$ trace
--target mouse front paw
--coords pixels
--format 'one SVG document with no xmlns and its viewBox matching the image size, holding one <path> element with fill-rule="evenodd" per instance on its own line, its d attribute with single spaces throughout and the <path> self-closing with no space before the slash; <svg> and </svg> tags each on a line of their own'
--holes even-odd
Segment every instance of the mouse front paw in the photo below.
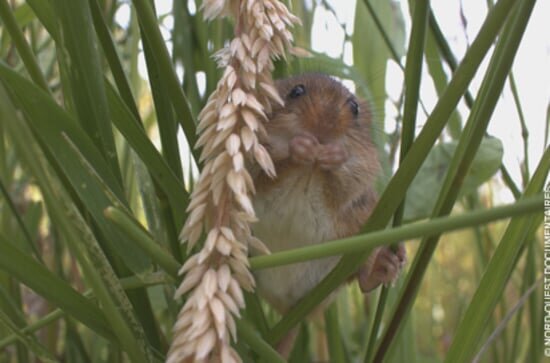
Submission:
<svg viewBox="0 0 550 363">
<path fill-rule="evenodd" d="M 329 143 L 331 144 L 321 145 L 319 149 L 317 156 L 317 160 L 320 168 L 324 170 L 334 170 L 341 166 L 348 158 L 348 153 L 342 145 L 335 143 Z"/>
<path fill-rule="evenodd" d="M 381 284 L 388 285 L 394 282 L 398 277 L 402 268 L 406 262 L 406 251 L 404 245 L 400 244 L 395 252 L 386 246 L 375 249 L 375 250 L 364 265 L 360 269 L 358 273 L 358 280 L 361 290 L 365 293 L 374 289 Z"/>
<path fill-rule="evenodd" d="M 309 134 L 300 134 L 292 138 L 289 145 L 290 154 L 291 160 L 299 164 L 305 165 L 309 165 L 314 163 L 317 157 L 317 152 L 319 145 L 318 140 L 313 136 Z"/>
</svg>

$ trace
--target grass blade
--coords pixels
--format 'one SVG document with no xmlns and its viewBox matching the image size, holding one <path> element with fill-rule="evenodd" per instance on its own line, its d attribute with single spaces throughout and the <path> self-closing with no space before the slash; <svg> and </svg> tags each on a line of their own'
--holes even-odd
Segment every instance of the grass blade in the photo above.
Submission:
<svg viewBox="0 0 550 363">
<path fill-rule="evenodd" d="M 165 160 L 152 143 L 143 129 L 138 124 L 137 120 L 132 116 L 131 112 L 116 93 L 111 85 L 107 84 L 107 93 L 110 109 L 111 107 L 113 118 L 113 123 L 124 136 L 133 149 L 145 164 L 148 170 L 161 189 L 166 195 L 167 200 L 174 212 L 174 217 L 179 223 L 183 223 L 185 216 L 185 209 L 188 203 L 188 195 L 184 186 L 171 169 Z"/>
<path fill-rule="evenodd" d="M 155 109 L 161 142 L 163 155 L 173 172 L 179 180 L 183 180 L 183 173 L 181 159 L 179 153 L 179 148 L 177 136 L 178 125 L 175 116 L 169 93 L 164 86 L 159 64 L 153 54 L 148 37 L 142 37 L 144 52 Z M 143 25 L 140 28 L 143 34 L 144 30 Z"/>
<path fill-rule="evenodd" d="M 417 108 L 418 108 L 424 49 L 426 40 L 426 32 L 428 21 L 428 15 L 430 11 L 429 0 L 419 0 L 414 3 L 414 10 L 413 21 L 408 50 L 405 69 L 405 91 L 404 114 L 402 125 L 402 130 L 400 152 L 400 163 L 404 160 L 414 140 L 416 128 Z M 388 286 L 383 286 L 379 296 L 378 303 L 372 324 L 368 345 L 365 357 L 365 362 L 369 361 L 374 349 L 375 341 L 378 334 L 380 324 L 388 297 Z M 401 225 L 403 219 L 405 208 L 405 199 L 396 210 L 393 220 L 393 227 Z M 390 248 L 396 250 L 398 246 L 394 245 Z"/>
<path fill-rule="evenodd" d="M 17 326 L 11 319 L 12 318 L 0 309 L 0 323 L 5 326 L 10 330 L 15 333 L 19 340 L 38 358 L 42 361 L 50 363 L 55 363 L 56 361 L 55 357 L 42 345 L 36 340 L 28 337 L 21 333 Z"/>
<path fill-rule="evenodd" d="M 410 240 L 424 236 L 435 235 L 454 230 L 483 224 L 500 219 L 508 218 L 537 212 L 542 206 L 543 202 L 540 196 L 530 198 L 526 198 L 513 204 L 491 208 L 491 209 L 474 211 L 455 216 L 434 218 L 427 222 L 418 222 L 409 224 L 396 228 L 372 232 L 334 241 L 328 241 L 320 244 L 249 258 L 251 269 L 260 269 L 273 267 L 344 254 L 353 254 L 371 250 L 376 247 L 390 244 L 405 240 Z"/>
<path fill-rule="evenodd" d="M 327 338 L 328 348 L 331 362 L 340 362 L 344 363 L 348 361 L 346 353 L 345 347 L 340 330 L 340 321 L 338 317 L 338 309 L 336 301 L 324 313 Z"/>
<path fill-rule="evenodd" d="M 165 271 L 173 278 L 177 280 L 180 265 L 174 258 L 160 247 L 158 243 L 155 243 L 150 235 L 134 220 L 121 210 L 113 207 L 110 207 L 105 210 L 106 217 L 110 220 L 119 228 L 132 238 L 143 250 L 148 252 L 149 256 Z"/>
<path fill-rule="evenodd" d="M 33 138 L 26 124 L 20 121 L 3 87 L 0 90 L 0 109 L 5 115 L 0 120 L 10 120 L 5 125 L 18 154 L 35 177 L 38 182 L 53 225 L 69 246 L 75 258 L 79 263 L 86 281 L 93 289 L 112 328 L 115 335 L 121 346 L 134 362 L 147 362 L 149 355 L 149 347 L 139 324 L 133 316 L 132 309 L 121 289 L 109 263 L 99 247 L 95 238 L 81 216 L 60 186 L 59 181 L 54 178 L 48 164 L 44 159 L 42 153 L 37 151 L 37 145 L 33 143 Z M 143 304 L 143 297 L 139 302 Z"/>
<path fill-rule="evenodd" d="M 125 290 L 129 290 L 162 284 L 166 284 L 168 282 L 166 277 L 164 274 L 154 273 L 153 274 L 147 275 L 134 276 L 121 279 L 120 282 L 122 286 Z M 21 329 L 21 333 L 28 335 L 33 333 L 66 316 L 66 311 L 58 308 L 43 317 Z M 0 349 L 1 349 L 10 344 L 14 343 L 17 339 L 16 335 L 11 335 L 0 340 Z M 82 295 L 88 298 L 92 297 L 92 291 L 87 291 Z"/>
<path fill-rule="evenodd" d="M 45 91 L 49 92 L 48 85 L 32 51 L 16 21 L 15 17 L 6 0 L 0 0 L 0 18 L 2 19 L 3 23 L 10 35 L 29 74 L 35 83 Z"/>
<path fill-rule="evenodd" d="M 34 242 L 29 231 L 19 213 L 18 212 L 16 207 L 6 188 L 0 179 L 0 193 L 3 197 L 17 222 L 18 225 L 25 239 L 26 244 L 33 253 L 38 260 L 42 262 L 42 257 L 39 252 L 37 247 Z"/>
<path fill-rule="evenodd" d="M 104 17 L 98 4 L 97 0 L 88 0 L 90 8 L 95 30 L 108 63 L 116 85 L 122 99 L 136 120 L 140 120 L 139 112 L 123 68 L 122 63 L 117 53 L 115 45 L 108 28 Z M 113 114 L 113 122 L 116 118 Z"/>
<path fill-rule="evenodd" d="M 143 28 L 143 34 L 149 41 L 151 48 L 159 67 L 160 76 L 163 82 L 166 82 L 168 88 L 171 101 L 180 123 L 185 133 L 189 145 L 194 145 L 196 140 L 195 123 L 192 111 L 181 86 L 171 62 L 169 54 L 159 28 L 157 22 L 154 12 L 148 0 L 132 0 L 136 10 L 141 24 Z M 194 159 L 198 160 L 197 154 Z"/>
<path fill-rule="evenodd" d="M 106 338 L 113 339 L 112 331 L 107 321 L 99 309 L 87 299 L 74 290 L 64 281 L 28 256 L 24 254 L 16 248 L 0 234 L 0 266 L 3 270 L 8 272 L 50 302 L 65 311 L 90 328 Z"/>
<path fill-rule="evenodd" d="M 522 13 L 522 21 L 515 21 L 516 14 L 508 19 L 504 33 L 499 40 L 477 98 L 475 102 L 451 163 L 447 172 L 443 186 L 432 214 L 433 217 L 449 214 L 454 206 L 464 180 L 463 176 L 467 173 L 484 136 L 493 111 L 495 107 L 516 53 L 528 20 L 530 12 Z M 423 243 L 414 260 L 411 269 L 407 277 L 405 289 L 401 292 L 398 305 L 384 334 L 374 359 L 379 361 L 384 356 L 394 337 L 398 334 L 401 321 L 406 318 L 415 299 L 418 289 L 440 236 L 435 236 L 423 239 Z"/>
<path fill-rule="evenodd" d="M 124 258 L 124 263 L 133 271 L 137 272 L 145 270 L 149 265 L 147 257 L 142 253 L 132 248 L 132 243 L 129 239 L 113 230 L 111 226 L 104 219 L 103 210 L 112 203 L 95 180 L 90 180 L 81 163 L 65 140 L 63 134 L 72 140 L 73 144 L 78 145 L 79 150 L 103 181 L 120 200 L 125 200 L 124 193 L 119 183 L 92 142 L 71 117 L 64 112 L 54 101 L 35 86 L 4 65 L 0 64 L 0 77 L 14 94 L 27 116 L 27 120 L 32 126 L 40 137 L 44 145 L 48 147 L 50 152 L 80 198 L 106 236 L 112 236 L 109 240 L 117 242 L 103 246 L 111 259 L 118 255 Z M 16 120 L 5 120 L 10 123 Z"/>
<path fill-rule="evenodd" d="M 68 55 L 66 65 L 71 85 L 73 100 L 80 125 L 87 133 L 103 156 L 117 180 L 122 181 L 110 120 L 109 111 L 105 94 L 103 80 L 103 71 L 101 65 L 89 6 L 85 0 L 75 0 L 71 1 L 53 0 L 54 7 L 61 22 L 61 31 L 62 37 L 56 40 L 62 52 Z"/>
<path fill-rule="evenodd" d="M 534 223 L 538 225 L 541 221 L 523 216 L 512 220 L 508 226 L 486 270 L 457 330 L 445 362 L 460 362 L 471 360 L 480 341 L 480 337 L 487 321 L 499 300 L 508 280 L 517 259 L 518 254 L 524 243 Z M 545 153 L 538 166 L 528 186 L 524 195 L 529 196 L 541 190 L 550 169 L 550 148 L 547 148 Z"/>
</svg>

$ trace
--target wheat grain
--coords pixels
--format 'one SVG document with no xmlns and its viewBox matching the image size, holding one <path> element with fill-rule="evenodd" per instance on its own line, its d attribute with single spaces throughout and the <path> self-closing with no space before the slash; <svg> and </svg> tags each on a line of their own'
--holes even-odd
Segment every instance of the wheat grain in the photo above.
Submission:
<svg viewBox="0 0 550 363">
<path fill-rule="evenodd" d="M 206 233 L 206 239 L 200 250 L 188 259 L 179 272 L 184 278 L 175 295 L 175 299 L 187 294 L 186 301 L 173 328 L 174 336 L 167 359 L 169 363 L 193 361 L 198 362 L 242 362 L 231 346 L 231 338 L 236 339 L 235 317 L 240 318 L 239 310 L 245 305 L 243 290 L 253 290 L 255 283 L 248 264 L 248 244 L 261 251 L 267 250 L 260 241 L 251 236 L 249 224 L 256 220 L 251 197 L 254 192 L 253 180 L 245 167 L 245 160 L 253 160 L 271 177 L 275 177 L 275 168 L 267 150 L 259 143 L 258 134 L 266 133 L 262 122 L 267 122 L 267 115 L 271 110 L 271 102 L 280 104 L 284 103 L 274 86 L 271 76 L 274 59 L 284 58 L 287 51 L 295 52 L 292 35 L 288 28 L 299 22 L 279 0 L 204 0 L 202 8 L 204 19 L 211 20 L 225 16 L 235 17 L 235 38 L 214 55 L 219 67 L 225 68 L 223 75 L 199 116 L 198 131 L 200 135 L 195 147 L 202 147 L 200 161 L 204 161 L 204 167 L 196 184 L 187 210 L 189 214 L 181 233 L 181 241 L 187 243 L 188 252 L 197 244 L 201 235 Z"/>
</svg>

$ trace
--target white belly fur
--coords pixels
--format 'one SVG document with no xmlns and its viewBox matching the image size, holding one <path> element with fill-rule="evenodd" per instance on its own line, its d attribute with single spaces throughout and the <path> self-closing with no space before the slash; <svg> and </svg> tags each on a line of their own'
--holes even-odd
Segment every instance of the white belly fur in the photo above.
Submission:
<svg viewBox="0 0 550 363">
<path fill-rule="evenodd" d="M 253 233 L 273 252 L 281 251 L 324 242 L 335 238 L 334 223 L 333 216 L 328 214 L 323 200 L 322 185 L 318 183 L 319 178 L 312 178 L 318 182 L 312 182 L 311 176 L 302 172 L 294 176 L 287 176 L 288 180 L 283 187 L 273 188 L 267 192 L 260 192 L 255 198 L 255 208 L 259 221 L 253 225 Z M 276 308 L 282 312 L 286 311 L 315 286 L 328 274 L 338 261 L 337 257 L 327 258 L 273 268 L 259 270 L 255 272 L 258 291 L 265 298 Z"/>
</svg>

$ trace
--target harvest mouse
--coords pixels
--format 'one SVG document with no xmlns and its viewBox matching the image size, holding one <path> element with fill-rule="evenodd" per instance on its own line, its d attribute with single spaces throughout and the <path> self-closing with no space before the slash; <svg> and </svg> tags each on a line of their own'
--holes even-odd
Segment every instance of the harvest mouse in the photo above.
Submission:
<svg viewBox="0 0 550 363">
<path fill-rule="evenodd" d="M 285 105 L 273 105 L 269 120 L 265 123 L 266 135 L 262 142 L 270 154 L 278 175 L 273 179 L 261 172 L 253 174 L 256 191 L 254 205 L 259 221 L 252 226 L 253 232 L 273 253 L 355 235 L 366 221 L 377 201 L 374 183 L 381 169 L 376 149 L 371 138 L 371 116 L 368 104 L 355 96 L 338 81 L 324 74 L 307 74 L 276 81 L 276 87 Z M 324 278 L 338 262 L 338 256 L 261 270 L 255 273 L 258 291 L 275 309 L 284 314 Z M 361 289 L 366 293 L 383 283 L 389 283 L 396 279 L 406 258 L 405 248 L 401 245 L 394 254 L 389 247 L 376 248 L 357 275 Z"/>
</svg>

